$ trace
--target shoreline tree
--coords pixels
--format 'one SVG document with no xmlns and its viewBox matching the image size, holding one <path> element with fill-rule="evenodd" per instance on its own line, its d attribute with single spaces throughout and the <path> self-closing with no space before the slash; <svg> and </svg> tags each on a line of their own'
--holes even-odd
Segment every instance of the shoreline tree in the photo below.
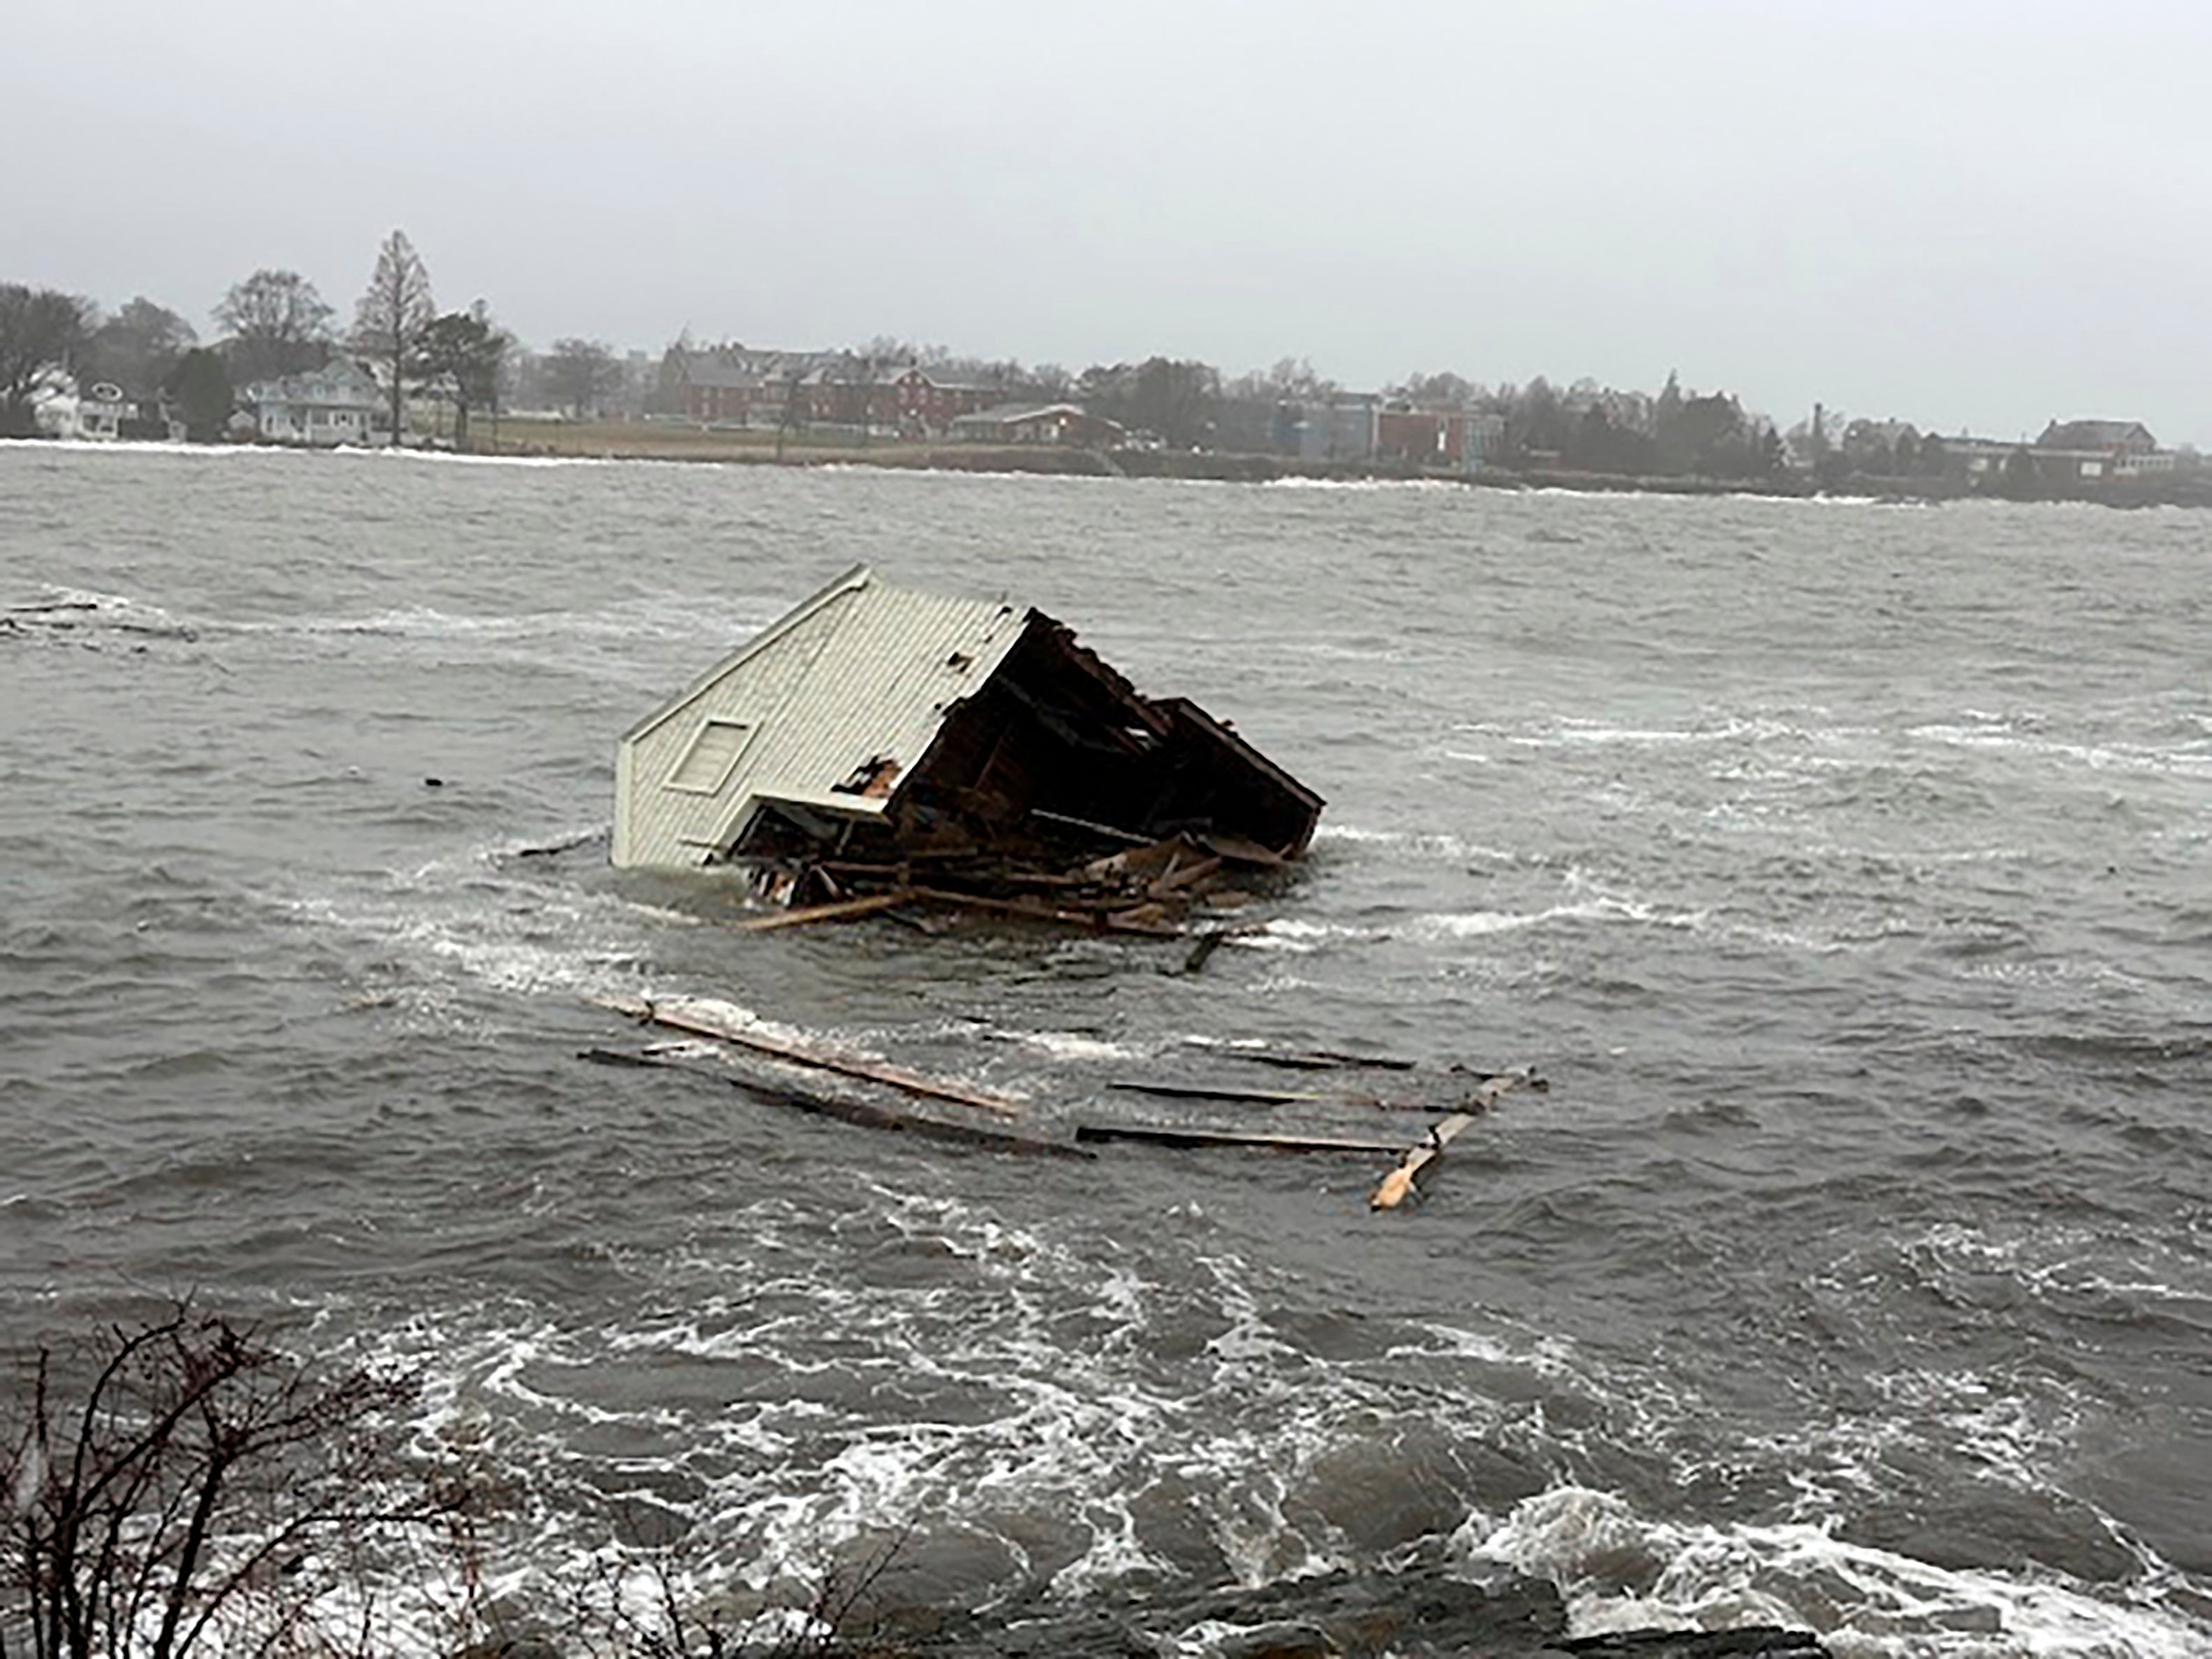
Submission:
<svg viewBox="0 0 2212 1659">
<path fill-rule="evenodd" d="M 329 356 L 333 312 L 312 283 L 295 271 L 263 268 L 232 287 L 210 314 L 227 334 L 222 344 L 232 383 L 245 386 L 320 368 Z"/>
<path fill-rule="evenodd" d="M 575 419 L 583 420 L 596 410 L 599 402 L 621 385 L 623 367 L 605 342 L 571 337 L 556 340 L 543 362 L 547 390 L 560 405 L 569 410 Z"/>
<path fill-rule="evenodd" d="M 81 383 L 109 382 L 136 400 L 151 400 L 174 373 L 184 355 L 198 344 L 197 332 L 181 316 L 140 295 L 93 328 L 76 366 Z"/>
<path fill-rule="evenodd" d="M 369 286 L 357 304 L 352 341 L 355 350 L 377 368 L 388 396 L 391 442 L 398 447 L 404 439 L 407 380 L 416 368 L 426 332 L 437 315 L 427 268 L 404 232 L 396 228 L 381 246 Z"/>
<path fill-rule="evenodd" d="M 185 352 L 171 375 L 165 389 L 175 400 L 189 441 L 199 443 L 222 442 L 235 404 L 234 388 L 221 354 L 210 349 L 197 346 Z"/>
<path fill-rule="evenodd" d="M 88 340 L 93 312 L 90 302 L 52 289 L 33 289 L 24 284 L 0 284 L 0 436 L 33 436 L 38 432 L 33 399 L 49 377 L 70 368 Z"/>
<path fill-rule="evenodd" d="M 454 446 L 466 451 L 470 441 L 470 416 L 474 410 L 489 410 L 496 412 L 502 366 L 514 340 L 493 322 L 485 302 L 479 299 L 467 311 L 436 315 L 426 327 L 416 360 L 424 388 L 452 402 L 455 409 Z"/>
</svg>

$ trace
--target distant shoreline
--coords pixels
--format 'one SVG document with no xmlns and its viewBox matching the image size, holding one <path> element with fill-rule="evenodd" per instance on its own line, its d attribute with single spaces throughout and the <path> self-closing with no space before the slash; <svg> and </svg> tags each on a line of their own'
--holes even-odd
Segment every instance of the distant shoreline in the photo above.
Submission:
<svg viewBox="0 0 2212 1659">
<path fill-rule="evenodd" d="M 2212 507 L 2212 472 L 2132 480 L 2072 495 L 2008 495 L 1948 478 L 1863 478 L 1826 489 L 1805 478 L 1719 478 L 1690 475 L 1627 475 L 1571 470 L 1484 468 L 1470 473 L 1425 470 L 1402 464 L 1312 460 L 1265 453 L 1157 449 L 1094 450 L 1054 445 L 826 441 L 808 432 L 779 446 L 773 432 L 620 422 L 580 422 L 512 419 L 500 422 L 496 441 L 481 427 L 466 452 L 454 452 L 434 437 L 412 453 L 484 459 L 635 460 L 791 467 L 861 466 L 892 471 L 1169 479 L 1256 484 L 1285 482 L 1427 483 L 1501 490 L 1805 500 L 1826 499 L 1922 504 L 1984 500 L 2094 505 L 2118 508 L 2160 507 Z M 294 449 L 297 446 L 242 445 L 220 447 Z"/>
<path fill-rule="evenodd" d="M 1757 479 L 1601 473 L 1563 469 L 1483 469 L 1469 473 L 1429 471 L 1402 464 L 1313 460 L 1264 453 L 1154 449 L 1099 451 L 1048 445 L 826 441 L 811 433 L 794 434 L 779 447 L 774 432 L 644 422 L 501 422 L 497 444 L 472 445 L 472 453 L 505 457 L 686 460 L 790 466 L 860 465 L 892 470 L 1033 474 L 1041 476 L 1166 478 L 1254 484 L 1287 481 L 1429 483 L 1499 489 L 1795 499 L 1838 498 L 1923 503 L 1978 500 L 2063 501 L 2118 507 L 2212 507 L 2212 471 L 2203 476 L 2167 474 L 2067 495 L 2009 496 L 1947 478 L 1865 478 L 1832 490 L 1797 477 Z"/>
</svg>

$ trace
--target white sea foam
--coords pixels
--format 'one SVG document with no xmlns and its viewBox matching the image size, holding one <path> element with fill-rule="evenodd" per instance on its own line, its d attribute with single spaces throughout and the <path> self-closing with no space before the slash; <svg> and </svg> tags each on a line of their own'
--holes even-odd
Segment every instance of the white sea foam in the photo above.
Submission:
<svg viewBox="0 0 2212 1659">
<path fill-rule="evenodd" d="M 1073 1061 L 1104 1061 L 1144 1058 L 1150 1051 L 1147 1048 L 1084 1033 L 1037 1030 L 1006 1030 L 994 1033 L 1054 1059 Z"/>
<path fill-rule="evenodd" d="M 1734 716 L 1700 725 L 1684 726 L 1632 726 L 1579 718 L 1559 719 L 1533 730 L 1477 722 L 1458 728 L 1492 737 L 1512 746 L 1537 749 L 1571 749 L 1601 747 L 1665 748 L 1699 745 L 1772 744 L 1785 743 L 1804 745 L 1826 744 L 1863 733 L 1844 728 L 1815 728 L 1770 716 Z"/>
<path fill-rule="evenodd" d="M 1261 488 L 1272 490 L 1316 492 L 1328 494 L 1381 494 L 1384 493 L 1464 494 L 1467 485 L 1455 479 L 1328 477 L 1294 474 L 1261 481 Z"/>
<path fill-rule="evenodd" d="M 1933 724 L 1909 728 L 1907 737 L 1958 748 L 2006 752 L 2094 771 L 2114 771 L 2195 778 L 2212 777 L 2212 755 L 2194 744 L 2175 747 L 2116 743 L 2069 742 L 2024 732 L 2007 721 L 1995 725 L 1963 726 Z"/>
<path fill-rule="evenodd" d="M 1623 923 L 1680 929 L 1694 929 L 1705 924 L 1711 913 L 1705 910 L 1666 912 L 1643 902 L 1615 896 L 1603 896 L 1527 912 L 1483 911 L 1428 914 L 1415 919 L 1412 928 L 1417 937 L 1436 939 L 1466 939 L 1518 932 L 1561 922 Z"/>
<path fill-rule="evenodd" d="M 1413 857 L 1455 862 L 1477 862 L 1510 865 L 1520 861 L 1522 855 L 1514 850 L 1471 840 L 1450 832 L 1378 830 L 1353 824 L 1324 823 L 1318 828 L 1314 837 L 1316 844 L 1402 848 Z"/>
<path fill-rule="evenodd" d="M 1525 1501 L 1495 1527 L 1476 1520 L 1458 1538 L 1471 1555 L 1502 1561 L 1560 1584 L 1577 1635 L 1656 1626 L 1717 1629 L 1744 1623 L 1774 1623 L 1813 1630 L 1839 1659 L 2197 1659 L 2212 1647 L 2212 1629 L 2180 1610 L 2155 1604 L 2156 1585 L 2146 1585 L 2144 1605 L 2118 1605 L 2060 1581 L 2027 1573 L 1949 1570 L 1881 1549 L 1846 1543 L 1818 1524 L 1688 1526 L 1643 1517 L 1616 1495 L 1568 1486 Z"/>
<path fill-rule="evenodd" d="M 1198 1275 L 1170 1285 L 1082 1235 L 1014 1225 L 950 1190 L 907 1190 L 865 1178 L 848 1224 L 863 1249 L 877 1224 L 945 1249 L 989 1294 L 855 1283 L 787 1197 L 767 1195 L 727 1221 L 752 1264 L 738 1279 L 716 1252 L 645 1252 L 631 1259 L 637 1312 L 607 1328 L 560 1328 L 520 1308 L 454 1309 L 418 1322 L 400 1346 L 433 1364 L 439 1434 L 489 1419 L 504 1465 L 550 1492 L 567 1488 L 592 1462 L 575 1446 L 600 1431 L 627 1447 L 658 1440 L 668 1465 L 696 1472 L 705 1490 L 684 1505 L 700 1593 L 740 1583 L 764 1591 L 799 1565 L 917 1522 L 1003 1541 L 1024 1576 L 1025 1517 L 1048 1514 L 1080 1541 L 1051 1578 L 1061 1595 L 1176 1570 L 1144 1516 L 1145 1493 L 1170 1485 L 1238 1580 L 1258 1583 L 1341 1562 L 1346 1554 L 1313 1511 L 1336 1449 L 1371 1439 L 1377 1410 L 1404 1410 L 1408 1371 L 1440 1366 L 1463 1381 L 1434 1407 L 1453 1429 L 1544 1459 L 1597 1454 L 1582 1411 L 1553 1423 L 1523 1384 L 1487 1397 L 1464 1382 L 1504 1367 L 1587 1398 L 1582 1358 L 1559 1340 L 1431 1322 L 1376 1352 L 1376 1377 L 1317 1361 L 1274 1322 L 1280 1290 L 1237 1255 L 1200 1248 L 1187 1256 Z M 1812 1522 L 1702 1525 L 1653 1518 L 1608 1492 L 1572 1486 L 1540 1494 L 1501 1516 L 1470 1512 L 1457 1538 L 1464 1552 L 1559 1582 L 1580 1635 L 1636 1626 L 1773 1623 L 1814 1628 L 1844 1659 L 2165 1659 L 2202 1651 L 2207 1632 L 2158 1602 L 2155 1561 L 2136 1607 L 2029 1574 L 1956 1571 L 1844 1542 Z M 610 1397 L 588 1378 L 610 1354 L 647 1366 L 675 1358 L 733 1365 L 746 1381 L 721 1408 Z M 2009 1468 L 2034 1462 L 2039 1445 L 1992 1392 L 1962 1385 L 1937 1396 L 1900 1384 L 1896 1418 L 1981 1412 L 1983 1455 Z M 599 1558 L 591 1516 L 544 1513 L 528 1545 L 545 1585 Z M 1219 1328 L 1193 1356 L 1164 1372 L 1142 1334 L 1195 1315 Z M 1966 1230 L 1929 1235 L 1929 1248 L 2010 1261 L 2012 1244 Z M 899 1400 L 941 1389 L 993 1406 L 981 1414 L 901 1411 Z M 1608 1393 L 1613 1437 L 1664 1431 Z M 658 1465 L 631 1452 L 626 1465 L 643 1477 Z"/>
<path fill-rule="evenodd" d="M 1252 948 L 1283 950 L 1300 953 L 1317 951 L 1331 944 L 1370 942 L 1391 937 L 1388 929 L 1316 921 L 1297 917 L 1272 917 L 1258 933 L 1243 933 L 1232 937 L 1231 943 Z"/>
</svg>

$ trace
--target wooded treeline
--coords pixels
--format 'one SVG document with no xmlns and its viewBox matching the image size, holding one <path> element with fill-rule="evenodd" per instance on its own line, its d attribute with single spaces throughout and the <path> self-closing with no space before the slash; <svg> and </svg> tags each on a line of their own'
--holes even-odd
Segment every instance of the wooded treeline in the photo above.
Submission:
<svg viewBox="0 0 2212 1659">
<path fill-rule="evenodd" d="M 218 440 L 246 430 L 249 387 L 319 369 L 340 356 L 369 369 L 384 402 L 380 432 L 406 431 L 410 406 L 424 399 L 440 407 L 439 436 L 468 447 L 473 419 L 521 408 L 578 417 L 686 416 L 676 363 L 696 350 L 686 333 L 653 364 L 593 337 L 563 336 L 542 352 L 526 350 L 480 299 L 460 309 L 440 310 L 426 264 L 402 230 L 384 240 L 347 327 L 310 279 L 290 269 L 258 268 L 235 282 L 210 313 L 210 339 L 179 313 L 141 295 L 109 313 L 81 296 L 0 283 L 0 436 L 36 435 L 38 403 L 59 386 L 113 389 L 138 412 L 118 435 Z M 1006 402 L 1071 403 L 1121 428 L 1140 446 L 1259 454 L 1301 454 L 1299 433 L 1365 406 L 1459 420 L 1451 468 L 1760 482 L 1792 475 L 1832 489 L 1862 481 L 1955 479 L 1964 467 L 1951 442 L 1904 422 L 1814 414 L 1784 433 L 1730 392 L 1685 388 L 1672 373 L 1656 393 L 1583 380 L 1484 384 L 1451 370 L 1420 371 L 1369 392 L 1345 388 L 1297 357 L 1233 377 L 1206 362 L 1162 356 L 1082 368 L 958 356 L 944 348 L 882 335 L 839 352 L 790 355 L 837 358 L 847 375 L 920 368 L 939 382 L 986 389 Z M 1988 472 L 1982 486 L 2025 494 L 2039 488 L 2030 462 Z M 1353 459 L 1418 466 L 1438 458 L 1374 447 Z"/>
<path fill-rule="evenodd" d="M 85 297 L 0 283 L 0 437 L 36 434 L 35 405 L 41 392 L 66 378 L 82 390 L 110 386 L 135 405 L 180 419 L 193 440 L 220 440 L 247 387 L 320 369 L 339 355 L 361 362 L 374 373 L 386 401 L 386 430 L 403 428 L 407 401 L 427 397 L 453 409 L 455 442 L 466 446 L 471 415 L 512 404 L 520 395 L 588 412 L 623 374 L 622 364 L 605 341 L 564 337 L 539 356 L 522 352 L 481 298 L 461 310 L 440 311 L 426 264 L 402 230 L 383 241 L 348 329 L 312 281 L 295 270 L 258 269 L 232 285 L 210 314 L 216 332 L 210 342 L 180 313 L 142 295 L 109 313 Z M 169 420 L 149 411 L 125 436 L 167 437 Z"/>
</svg>

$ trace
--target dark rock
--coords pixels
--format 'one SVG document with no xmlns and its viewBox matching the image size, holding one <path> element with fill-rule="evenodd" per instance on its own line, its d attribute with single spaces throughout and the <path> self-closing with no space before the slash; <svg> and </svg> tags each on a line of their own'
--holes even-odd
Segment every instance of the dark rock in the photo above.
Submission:
<svg viewBox="0 0 2212 1659">
<path fill-rule="evenodd" d="M 1387 1653 L 1405 1659 L 1535 1659 L 1547 1639 L 1565 1633 L 1565 1611 L 1555 1589 L 1537 1581 L 1510 1577 L 1489 1587 L 1443 1576 L 1338 1572 L 1266 1585 L 1258 1589 L 1110 1594 L 1074 1607 L 1007 1609 L 950 1619 L 926 1634 L 908 1626 L 894 1634 L 894 1650 L 913 1656 L 997 1656 L 1000 1659 L 1143 1659 L 1188 1648 L 1193 1634 L 1210 1626 L 1220 1631 L 1204 1650 L 1220 1658 L 1376 1659 Z"/>
<path fill-rule="evenodd" d="M 1638 1631 L 1556 1641 L 1543 1652 L 1577 1656 L 1577 1659 L 1826 1659 L 1827 1651 L 1810 1632 L 1771 1626 L 1756 1626 L 1717 1632 Z"/>
<path fill-rule="evenodd" d="M 1153 1659 L 1200 1652 L 1211 1659 L 1827 1659 L 1826 1651 L 1811 1634 L 1765 1626 L 1726 1631 L 1645 1631 L 1571 1638 L 1562 1601 L 1553 1585 L 1497 1568 L 1480 1583 L 1431 1563 L 1406 1572 L 1339 1571 L 1243 1589 L 1124 1589 L 1072 1606 L 1043 1601 L 975 1613 L 902 1616 L 878 1627 L 872 1652 L 915 1659 Z"/>
<path fill-rule="evenodd" d="M 519 1636 L 491 1638 L 472 1644 L 456 1653 L 453 1659 L 562 1659 L 560 1650 L 551 1643 L 538 1636 Z"/>
<path fill-rule="evenodd" d="M 1213 1646 L 1218 1659 L 1337 1659 L 1341 1651 L 1317 1625 L 1298 1620 L 1284 1620 L 1245 1629 L 1218 1638 Z"/>
</svg>

